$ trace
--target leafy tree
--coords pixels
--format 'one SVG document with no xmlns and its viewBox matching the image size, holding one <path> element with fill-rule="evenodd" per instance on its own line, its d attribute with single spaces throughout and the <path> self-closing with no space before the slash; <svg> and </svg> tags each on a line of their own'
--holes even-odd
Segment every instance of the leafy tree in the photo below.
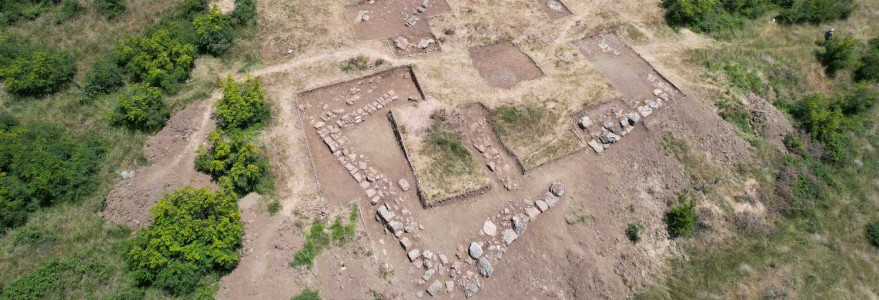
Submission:
<svg viewBox="0 0 879 300">
<path fill-rule="evenodd" d="M 107 59 L 97 59 L 93 66 L 86 74 L 86 80 L 84 86 L 84 92 L 87 97 L 95 97 L 100 95 L 112 93 L 125 83 L 126 77 L 122 68 L 117 64 L 111 60 Z"/>
<path fill-rule="evenodd" d="M 861 58 L 859 67 L 855 72 L 855 79 L 861 81 L 870 81 L 874 82 L 879 81 L 879 38 L 874 38 L 869 41 L 869 46 L 866 54 Z"/>
<path fill-rule="evenodd" d="M 192 20 L 196 15 L 201 14 L 208 10 L 208 4 L 207 0 L 185 0 L 181 9 L 180 10 L 183 18 Z"/>
<path fill-rule="evenodd" d="M 221 83 L 223 90 L 223 98 L 219 100 L 216 113 L 218 120 L 218 126 L 222 129 L 244 129 L 263 122 L 269 118 L 270 114 L 268 105 L 265 101 L 265 96 L 260 83 L 259 79 L 251 78 L 240 84 L 236 83 L 230 75 L 226 81 Z"/>
<path fill-rule="evenodd" d="M 196 16 L 192 23 L 197 35 L 197 42 L 200 52 L 207 53 L 217 56 L 226 53 L 232 44 L 233 38 L 233 30 L 231 22 L 231 18 L 221 13 L 218 6 L 213 6 L 208 13 Z"/>
<path fill-rule="evenodd" d="M 235 131 L 228 135 L 223 130 L 219 129 L 210 134 L 208 138 L 210 144 L 209 148 L 201 146 L 197 149 L 197 155 L 195 164 L 197 170 L 210 174 L 223 187 L 242 195 L 255 190 L 266 175 L 268 168 L 268 162 L 262 155 L 261 150 L 258 146 L 250 141 L 251 137 L 248 133 L 241 131 Z"/>
<path fill-rule="evenodd" d="M 128 36 L 117 43 L 113 53 L 115 60 L 124 67 L 127 73 L 133 76 L 135 80 L 148 83 L 153 86 L 160 87 L 166 91 L 175 91 L 180 83 L 187 79 L 194 63 L 195 49 L 193 45 L 173 39 L 167 30 L 160 29 L 147 36 Z"/>
<path fill-rule="evenodd" d="M 867 85 L 859 85 L 854 91 L 849 94 L 843 96 L 839 96 L 833 106 L 836 109 L 840 110 L 844 115 L 849 116 L 860 114 L 866 112 L 876 105 L 879 100 L 879 94 L 874 88 Z"/>
<path fill-rule="evenodd" d="M 23 96 L 35 96 L 51 94 L 57 92 L 66 87 L 72 78 L 75 72 L 75 65 L 72 55 L 65 52 L 53 51 L 35 51 L 20 56 L 14 59 L 9 66 L 0 71 L 5 82 L 7 91 L 13 94 Z"/>
<path fill-rule="evenodd" d="M 779 17 L 780 21 L 786 23 L 807 23 L 818 24 L 840 19 L 847 19 L 851 14 L 855 8 L 854 0 L 775 0 L 785 8 L 781 13 Z"/>
<path fill-rule="evenodd" d="M 106 17 L 111 20 L 115 19 L 125 13 L 126 9 L 127 9 L 126 0 L 96 0 L 97 7 L 99 12 Z"/>
<path fill-rule="evenodd" d="M 57 203 L 76 200 L 91 194 L 97 185 L 96 173 L 103 153 L 103 147 L 95 140 L 78 141 L 56 126 L 41 124 L 32 124 L 23 126 L 16 126 L 0 131 L 0 233 L 10 227 L 21 225 L 26 221 L 28 214 L 41 206 L 49 206 Z"/>
<path fill-rule="evenodd" d="M 129 87 L 128 93 L 118 95 L 118 107 L 110 114 L 109 118 L 113 124 L 118 125 L 125 126 L 132 129 L 148 131 L 153 131 L 161 128 L 169 117 L 169 110 L 163 99 L 162 95 L 158 88 L 152 87 L 146 84 L 134 84 Z"/>
<path fill-rule="evenodd" d="M 44 12 L 52 9 L 53 5 L 58 4 L 61 0 L 0 0 L 0 24 L 7 25 L 11 25 L 21 20 L 32 20 L 34 19 Z"/>
<path fill-rule="evenodd" d="M 177 295 L 183 295 L 194 291 L 202 277 L 209 272 L 225 272 L 231 270 L 238 262 L 240 258 L 239 248 L 241 244 L 243 229 L 235 195 L 226 191 L 212 192 L 206 188 L 185 187 L 167 194 L 150 210 L 152 224 L 138 232 L 125 253 L 126 262 L 135 280 L 142 284 L 151 284 Z"/>
<path fill-rule="evenodd" d="M 828 75 L 833 76 L 840 70 L 847 69 L 852 66 L 853 62 L 855 46 L 857 42 L 853 37 L 849 36 L 832 38 L 825 42 L 823 51 L 818 54 L 820 62 L 825 66 L 825 69 Z"/>
<path fill-rule="evenodd" d="M 243 26 L 252 25 L 257 22 L 257 13 L 256 0 L 235 0 L 235 7 L 231 15 L 233 21 L 233 25 L 238 26 Z"/>
</svg>

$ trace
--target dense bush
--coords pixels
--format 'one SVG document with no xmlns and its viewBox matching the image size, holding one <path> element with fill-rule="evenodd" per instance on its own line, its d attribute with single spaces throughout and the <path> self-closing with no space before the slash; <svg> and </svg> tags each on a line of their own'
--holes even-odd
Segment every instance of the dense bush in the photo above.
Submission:
<svg viewBox="0 0 879 300">
<path fill-rule="evenodd" d="M 80 289 L 93 289 L 109 279 L 111 274 L 111 267 L 96 261 L 89 257 L 76 255 L 72 258 L 61 260 L 50 260 L 44 263 L 37 269 L 16 279 L 3 288 L 0 294 L 0 299 L 4 300 L 33 299 L 62 299 L 77 298 L 67 293 Z"/>
<path fill-rule="evenodd" d="M 879 220 L 874 220 L 866 225 L 865 232 L 867 241 L 874 247 L 879 247 Z"/>
<path fill-rule="evenodd" d="M 61 90 L 66 87 L 71 80 L 75 72 L 75 64 L 72 55 L 65 52 L 40 50 L 32 52 L 19 56 L 11 61 L 11 63 L 0 71 L 5 83 L 7 91 L 13 94 L 23 96 L 35 96 L 51 94 Z"/>
<path fill-rule="evenodd" d="M 639 223 L 631 223 L 633 224 L 629 224 L 625 232 L 627 237 L 630 241 L 634 243 L 638 243 L 641 239 L 641 234 L 645 229 L 643 225 Z"/>
<path fill-rule="evenodd" d="M 180 11 L 181 15 L 180 16 L 181 18 L 190 20 L 194 18 L 198 15 L 203 13 L 208 10 L 208 0 L 185 0 Z"/>
<path fill-rule="evenodd" d="M 290 299 L 293 300 L 319 300 L 321 299 L 318 292 L 317 291 L 306 288 L 306 289 L 302 290 L 300 294 Z"/>
<path fill-rule="evenodd" d="M 836 102 L 833 103 L 833 107 L 841 111 L 844 115 L 849 116 L 855 115 L 868 112 L 872 108 L 879 102 L 879 93 L 873 87 L 865 85 L 860 85 L 852 92 L 842 96 L 838 96 Z"/>
<path fill-rule="evenodd" d="M 850 16 L 855 7 L 854 0 L 774 0 L 781 4 L 784 8 L 779 16 L 780 21 L 786 23 L 807 23 L 818 24 L 835 20 L 846 19 Z"/>
<path fill-rule="evenodd" d="M 262 155 L 261 149 L 251 141 L 250 133 L 235 130 L 228 135 L 222 130 L 218 129 L 210 134 L 208 138 L 210 145 L 209 147 L 200 146 L 197 150 L 197 155 L 195 164 L 197 170 L 209 174 L 223 187 L 242 195 L 261 188 L 268 171 L 268 162 Z"/>
<path fill-rule="evenodd" d="M 117 43 L 113 53 L 115 60 L 136 80 L 146 82 L 153 86 L 160 87 L 166 91 L 176 91 L 180 83 L 187 79 L 191 71 L 196 53 L 193 45 L 175 40 L 167 30 L 161 29 L 146 35 L 127 36 Z"/>
<path fill-rule="evenodd" d="M 126 0 L 96 0 L 97 7 L 99 12 L 106 17 L 111 20 L 124 14 L 127 8 Z"/>
<path fill-rule="evenodd" d="M 664 219 L 668 229 L 669 234 L 673 237 L 685 236 L 691 233 L 695 228 L 698 221 L 698 215 L 695 201 L 686 201 L 686 196 L 682 194 L 679 199 L 681 203 L 679 206 L 671 208 L 666 214 Z"/>
<path fill-rule="evenodd" d="M 61 0 L 0 0 L 0 25 L 10 25 L 22 20 L 33 20 L 42 13 L 51 9 L 52 9 L 53 5 L 58 4 Z"/>
<path fill-rule="evenodd" d="M 853 63 L 855 47 L 857 43 L 857 40 L 850 36 L 841 36 L 829 40 L 825 42 L 823 51 L 818 53 L 819 60 L 825 68 L 828 75 L 833 76 L 840 70 L 849 69 Z"/>
<path fill-rule="evenodd" d="M 231 15 L 233 21 L 233 25 L 238 26 L 245 26 L 255 24 L 257 21 L 257 13 L 256 0 L 235 0 L 235 7 Z"/>
<path fill-rule="evenodd" d="M 838 162 L 845 161 L 849 156 L 848 142 L 846 137 L 842 133 L 844 122 L 844 116 L 840 109 L 834 108 L 830 100 L 825 96 L 818 94 L 814 94 L 806 97 L 795 105 L 791 112 L 796 119 L 800 121 L 802 127 L 811 134 L 812 139 L 824 143 L 825 147 L 825 157 L 831 161 Z"/>
<path fill-rule="evenodd" d="M 141 230 L 131 242 L 125 254 L 126 261 L 133 277 L 139 283 L 152 285 L 178 295 L 190 293 L 195 289 L 203 276 L 212 271 L 224 272 L 232 269 L 240 259 L 239 249 L 243 233 L 243 227 L 237 205 L 237 198 L 234 194 L 224 191 L 212 192 L 205 188 L 199 189 L 185 187 L 165 195 L 150 211 L 152 224 Z"/>
<path fill-rule="evenodd" d="M 86 96 L 93 97 L 114 92 L 125 83 L 126 77 L 123 69 L 117 64 L 111 60 L 107 59 L 97 59 L 90 70 L 86 72 L 86 80 L 83 89 Z"/>
<path fill-rule="evenodd" d="M 62 5 L 59 12 L 56 16 L 55 23 L 60 24 L 67 21 L 80 15 L 85 11 L 85 7 L 82 6 L 78 1 L 74 0 L 65 0 Z"/>
<path fill-rule="evenodd" d="M 118 103 L 116 109 L 110 113 L 109 118 L 114 125 L 123 126 L 136 130 L 153 131 L 161 128 L 169 117 L 169 111 L 168 107 L 165 103 L 162 95 L 158 88 L 152 87 L 147 84 L 134 84 L 129 87 L 128 92 L 118 96 Z"/>
<path fill-rule="evenodd" d="M 866 54 L 861 57 L 859 68 L 855 71 L 855 79 L 861 81 L 870 81 L 874 82 L 879 81 L 879 38 L 871 39 L 868 44 L 869 46 Z"/>
<path fill-rule="evenodd" d="M 0 171 L 0 211 L 0 232 L 10 227 L 17 226 L 25 222 L 29 213 L 41 206 L 47 206 L 62 202 L 76 200 L 91 194 L 97 185 L 96 173 L 103 153 L 103 147 L 95 140 L 78 141 L 56 126 L 37 124 L 35 125 L 17 126 L 7 130 L 0 130 Z"/>
<path fill-rule="evenodd" d="M 671 25 L 679 27 L 686 26 L 700 32 L 712 32 L 731 27 L 737 26 L 739 22 L 724 9 L 723 4 L 720 0 L 666 0 L 661 3 L 666 10 L 666 20 Z"/>
<path fill-rule="evenodd" d="M 218 126 L 222 129 L 244 129 L 265 122 L 270 116 L 269 106 L 265 101 L 265 96 L 260 83 L 259 79 L 251 78 L 240 84 L 235 82 L 231 75 L 226 81 L 221 83 L 223 90 L 223 96 L 218 102 L 216 112 L 218 120 Z"/>
<path fill-rule="evenodd" d="M 197 35 L 197 44 L 201 52 L 211 54 L 216 56 L 226 53 L 232 45 L 233 37 L 233 30 L 230 17 L 222 14 L 217 6 L 213 6 L 207 14 L 202 14 L 195 17 L 192 23 Z"/>
</svg>

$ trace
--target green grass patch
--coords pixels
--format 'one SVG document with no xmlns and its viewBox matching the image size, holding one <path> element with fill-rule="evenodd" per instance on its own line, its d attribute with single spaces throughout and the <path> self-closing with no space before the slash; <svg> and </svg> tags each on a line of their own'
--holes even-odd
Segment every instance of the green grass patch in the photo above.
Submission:
<svg viewBox="0 0 879 300">
<path fill-rule="evenodd" d="M 353 205 L 349 214 L 347 225 L 340 217 L 335 220 L 328 230 L 326 224 L 321 220 L 315 220 L 306 233 L 305 238 L 306 240 L 303 248 L 296 252 L 293 261 L 289 264 L 294 267 L 304 266 L 309 269 L 313 267 L 315 257 L 333 244 L 341 246 L 352 240 L 355 234 L 356 222 L 358 215 L 357 205 Z"/>
</svg>

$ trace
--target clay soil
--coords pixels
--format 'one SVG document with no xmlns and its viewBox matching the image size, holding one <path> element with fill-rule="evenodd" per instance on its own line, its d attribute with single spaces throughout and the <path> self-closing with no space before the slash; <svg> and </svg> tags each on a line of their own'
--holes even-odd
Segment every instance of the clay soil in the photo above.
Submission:
<svg viewBox="0 0 879 300">
<path fill-rule="evenodd" d="M 559 0 L 536 0 L 537 3 L 546 14 L 551 20 L 555 20 L 566 17 L 572 15 L 572 12 L 568 9 L 566 5 Z M 558 10 L 551 7 L 551 3 L 553 6 L 557 4 L 561 7 Z"/>
<path fill-rule="evenodd" d="M 345 8 L 345 17 L 352 22 L 355 35 L 357 40 L 370 40 L 388 38 L 395 38 L 399 36 L 416 37 L 420 38 L 430 36 L 430 27 L 427 20 L 435 16 L 449 11 L 450 7 L 445 0 L 430 0 L 429 5 L 422 14 L 412 12 L 422 5 L 423 0 L 379 0 L 371 4 L 367 0 Z M 405 26 L 408 16 L 414 16 L 420 19 L 414 26 Z M 368 21 L 363 21 L 361 17 L 364 12 L 370 16 Z"/>
<path fill-rule="evenodd" d="M 214 130 L 216 124 L 211 118 L 211 100 L 202 100 L 191 104 L 181 111 L 173 115 L 160 132 L 149 138 L 144 148 L 144 155 L 149 162 L 149 166 L 136 171 L 134 176 L 119 182 L 106 198 L 106 208 L 102 215 L 111 222 L 124 224 L 136 229 L 149 224 L 149 209 L 160 200 L 164 194 L 188 185 L 196 187 L 215 187 L 209 175 L 196 171 L 194 165 L 196 148 L 206 142 L 207 134 Z"/>
<path fill-rule="evenodd" d="M 499 43 L 487 46 L 470 48 L 470 55 L 474 65 L 481 75 L 487 82 L 490 86 L 508 89 L 523 81 L 533 80 L 542 77 L 543 73 L 529 56 L 522 52 L 512 42 L 499 42 Z"/>
</svg>

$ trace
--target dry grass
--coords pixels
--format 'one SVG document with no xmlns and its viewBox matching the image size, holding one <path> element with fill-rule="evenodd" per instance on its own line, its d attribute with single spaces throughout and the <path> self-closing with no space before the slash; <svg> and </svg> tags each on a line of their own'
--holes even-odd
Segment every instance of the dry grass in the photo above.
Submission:
<svg viewBox="0 0 879 300">
<path fill-rule="evenodd" d="M 442 127 L 447 128 L 461 128 L 465 126 L 459 116 L 455 117 L 456 111 L 445 108 L 433 99 L 415 106 L 405 106 L 394 109 L 395 118 L 401 128 L 403 141 L 407 149 L 421 189 L 425 197 L 425 204 L 429 206 L 437 201 L 479 189 L 488 186 L 490 182 L 482 167 L 468 149 L 459 130 L 438 129 Z M 443 110 L 449 116 L 442 121 L 431 117 Z M 440 137 L 444 145 L 438 145 Z M 445 134 L 441 137 L 436 135 L 441 132 Z"/>
</svg>

